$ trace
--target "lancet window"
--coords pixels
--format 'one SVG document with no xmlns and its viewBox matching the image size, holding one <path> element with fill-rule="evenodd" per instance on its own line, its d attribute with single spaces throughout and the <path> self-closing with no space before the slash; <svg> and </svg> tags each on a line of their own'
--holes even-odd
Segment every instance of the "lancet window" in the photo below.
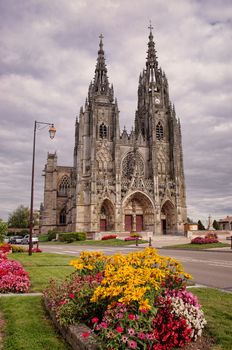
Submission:
<svg viewBox="0 0 232 350">
<path fill-rule="evenodd" d="M 99 134 L 100 138 L 105 139 L 103 138 L 107 138 L 107 126 L 103 123 L 102 123 L 99 128 Z"/>
<path fill-rule="evenodd" d="M 161 125 L 161 122 L 157 122 L 159 123 L 156 125 L 156 137 L 158 140 L 162 140 L 164 135 L 162 123 Z"/>
<path fill-rule="evenodd" d="M 59 223 L 62 225 L 65 225 L 66 223 L 66 212 L 64 208 L 63 210 L 61 210 L 59 219 Z"/>
</svg>

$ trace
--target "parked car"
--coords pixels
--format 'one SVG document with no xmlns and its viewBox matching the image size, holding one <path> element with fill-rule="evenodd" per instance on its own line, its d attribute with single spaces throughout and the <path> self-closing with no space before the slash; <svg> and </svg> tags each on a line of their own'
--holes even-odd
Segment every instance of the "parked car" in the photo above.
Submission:
<svg viewBox="0 0 232 350">
<path fill-rule="evenodd" d="M 22 244 L 22 241 L 23 237 L 21 236 L 13 236 L 9 238 L 9 243 L 12 244 Z"/>
<path fill-rule="evenodd" d="M 28 234 L 29 235 L 25 235 L 22 240 L 21 244 L 29 244 L 29 239 L 30 235 Z M 32 235 L 32 243 L 34 244 L 38 243 L 38 237 L 34 235 Z"/>
</svg>

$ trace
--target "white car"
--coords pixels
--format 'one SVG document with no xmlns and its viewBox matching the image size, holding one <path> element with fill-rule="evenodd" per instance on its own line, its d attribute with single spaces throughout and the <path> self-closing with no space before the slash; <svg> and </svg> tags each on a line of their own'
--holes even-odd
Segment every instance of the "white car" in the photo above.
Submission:
<svg viewBox="0 0 232 350">
<path fill-rule="evenodd" d="M 14 236 L 9 238 L 9 243 L 12 244 L 22 244 L 22 238 L 23 240 L 22 236 Z"/>
<path fill-rule="evenodd" d="M 30 235 L 28 234 L 29 235 L 25 235 L 22 240 L 21 243 L 22 244 L 29 244 L 29 241 Z M 38 243 L 38 237 L 34 235 L 32 237 L 32 244 L 34 244 Z"/>
</svg>

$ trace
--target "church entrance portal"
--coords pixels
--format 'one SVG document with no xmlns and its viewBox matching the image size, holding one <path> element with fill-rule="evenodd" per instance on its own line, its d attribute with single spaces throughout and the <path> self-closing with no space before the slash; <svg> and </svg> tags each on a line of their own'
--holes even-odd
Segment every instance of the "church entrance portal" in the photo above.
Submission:
<svg viewBox="0 0 232 350">
<path fill-rule="evenodd" d="M 102 204 L 101 206 L 100 213 L 100 222 L 99 224 L 101 233 L 102 232 L 109 231 L 113 231 L 114 229 L 114 222 L 115 222 L 113 205 L 112 204 L 110 200 L 106 199 L 105 199 Z"/>
<path fill-rule="evenodd" d="M 125 215 L 125 231 L 129 231 L 130 232 L 132 231 L 133 223 L 133 216 L 131 215 Z"/>
<path fill-rule="evenodd" d="M 125 200 L 123 208 L 124 214 L 124 230 L 131 232 L 154 231 L 154 212 L 152 204 L 149 198 L 145 195 L 139 192 L 138 191 Z"/>
<path fill-rule="evenodd" d="M 177 231 L 176 218 L 174 206 L 171 202 L 170 200 L 166 201 L 162 207 L 161 212 L 161 223 L 162 233 L 165 234 L 170 234 L 175 233 L 176 229 Z"/>
</svg>

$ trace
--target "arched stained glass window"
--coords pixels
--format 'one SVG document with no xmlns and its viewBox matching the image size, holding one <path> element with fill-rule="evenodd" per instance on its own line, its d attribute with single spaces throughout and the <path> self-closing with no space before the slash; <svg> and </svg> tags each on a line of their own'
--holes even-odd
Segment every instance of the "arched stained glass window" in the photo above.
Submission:
<svg viewBox="0 0 232 350">
<path fill-rule="evenodd" d="M 163 130 L 163 126 L 162 126 L 161 122 L 158 122 L 157 126 L 156 124 L 156 137 L 158 140 L 162 140 L 164 136 Z"/>
<path fill-rule="evenodd" d="M 99 134 L 100 138 L 105 139 L 103 138 L 107 138 L 107 127 L 103 122 L 100 126 L 99 130 Z"/>
<path fill-rule="evenodd" d="M 58 191 L 58 195 L 63 196 L 67 196 L 69 187 L 70 187 L 70 178 L 66 175 L 64 176 L 63 176 L 60 182 Z"/>
</svg>

